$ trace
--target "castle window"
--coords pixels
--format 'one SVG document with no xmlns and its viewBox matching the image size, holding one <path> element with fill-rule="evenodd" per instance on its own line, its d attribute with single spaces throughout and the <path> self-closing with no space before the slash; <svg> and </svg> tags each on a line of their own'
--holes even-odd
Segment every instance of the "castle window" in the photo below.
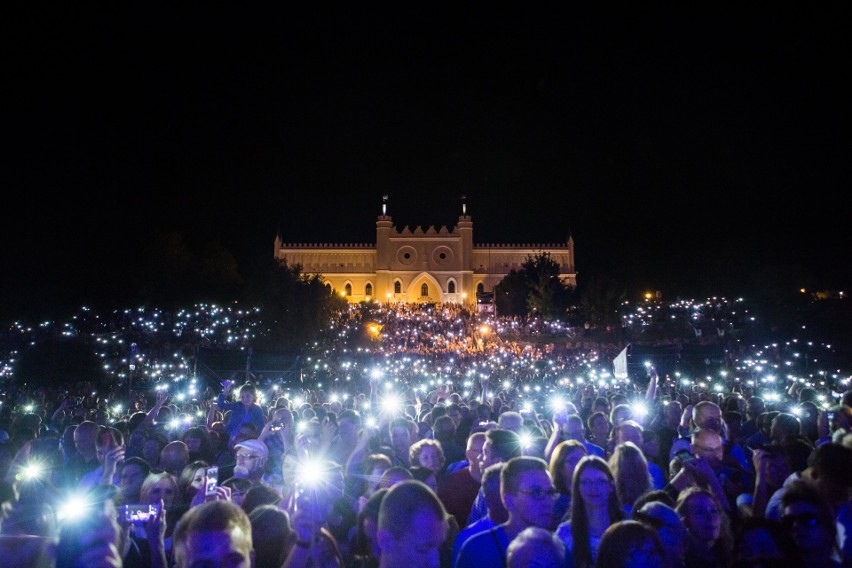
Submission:
<svg viewBox="0 0 852 568">
<path fill-rule="evenodd" d="M 345 288 L 345 292 L 346 296 L 351 296 L 352 294 L 352 287 L 351 283 L 346 283 Z"/>
<path fill-rule="evenodd" d="M 457 291 L 456 290 L 455 282 L 451 280 L 451 281 L 448 282 L 448 293 L 453 294 Z"/>
<path fill-rule="evenodd" d="M 484 286 L 482 282 L 480 282 L 477 286 L 477 293 L 480 294 L 484 293 Z"/>
<path fill-rule="evenodd" d="M 365 287 L 365 295 L 368 296 L 372 296 L 373 292 L 373 288 L 371 283 L 367 283 Z"/>
<path fill-rule="evenodd" d="M 429 295 L 428 285 L 425 282 L 421 287 L 421 296 L 425 297 Z"/>
<path fill-rule="evenodd" d="M 401 292 L 401 282 L 398 280 L 394 282 L 394 293 L 396 294 L 400 294 Z"/>
</svg>

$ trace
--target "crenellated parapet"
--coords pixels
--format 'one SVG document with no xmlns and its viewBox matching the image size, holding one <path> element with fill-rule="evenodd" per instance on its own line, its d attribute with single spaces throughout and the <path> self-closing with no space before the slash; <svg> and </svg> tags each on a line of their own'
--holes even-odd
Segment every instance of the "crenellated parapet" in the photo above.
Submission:
<svg viewBox="0 0 852 568">
<path fill-rule="evenodd" d="M 279 248 L 288 249 L 370 249 L 375 248 L 375 243 L 281 243 Z"/>
<path fill-rule="evenodd" d="M 569 249 L 570 245 L 567 243 L 530 243 L 532 244 L 524 243 L 484 243 L 482 244 L 473 244 L 474 248 L 506 248 L 529 249 Z"/>
<path fill-rule="evenodd" d="M 413 230 L 408 226 L 404 226 L 401 228 L 394 228 L 393 233 L 396 236 L 432 235 L 449 236 L 454 235 L 454 229 L 445 226 L 441 226 L 437 229 L 433 226 L 429 226 L 425 229 L 420 226 L 416 226 Z"/>
</svg>

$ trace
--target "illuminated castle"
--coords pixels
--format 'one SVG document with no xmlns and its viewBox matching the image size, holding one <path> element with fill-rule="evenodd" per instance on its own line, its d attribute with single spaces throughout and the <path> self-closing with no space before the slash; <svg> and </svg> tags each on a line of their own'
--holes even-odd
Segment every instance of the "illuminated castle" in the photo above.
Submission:
<svg viewBox="0 0 852 568">
<path fill-rule="evenodd" d="M 397 230 L 387 212 L 387 196 L 384 196 L 381 215 L 376 220 L 376 244 L 300 243 L 283 243 L 279 234 L 274 240 L 274 257 L 291 265 L 301 264 L 304 275 L 321 274 L 326 284 L 352 302 L 375 300 L 379 301 L 427 303 L 474 303 L 477 296 L 487 295 L 512 269 L 519 269 L 529 257 L 545 252 L 560 265 L 560 280 L 575 287 L 574 243 L 571 237 L 563 244 L 473 244 L 473 222 L 462 201 L 462 213 L 454 229 L 429 227 L 425 230 L 419 227 L 412 231 L 407 227 Z"/>
</svg>

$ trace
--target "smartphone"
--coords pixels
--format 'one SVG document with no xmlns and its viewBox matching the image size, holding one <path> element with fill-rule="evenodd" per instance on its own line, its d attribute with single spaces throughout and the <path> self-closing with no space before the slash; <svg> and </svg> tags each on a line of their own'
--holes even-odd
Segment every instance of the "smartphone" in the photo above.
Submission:
<svg viewBox="0 0 852 568">
<path fill-rule="evenodd" d="M 141 504 L 126 504 L 121 507 L 125 521 L 138 524 L 145 524 L 151 515 L 157 515 L 157 505 Z"/>
<path fill-rule="evenodd" d="M 218 483 L 218 466 L 211 466 L 206 469 L 206 475 L 207 477 L 205 491 L 205 495 L 209 496 L 215 494 Z"/>
<path fill-rule="evenodd" d="M 683 449 L 676 452 L 675 456 L 679 458 L 683 464 L 695 460 L 696 458 L 690 451 Z"/>
<path fill-rule="evenodd" d="M 285 425 L 283 421 L 275 421 L 277 422 L 273 422 L 270 428 L 271 431 L 278 431 L 282 429 Z"/>
</svg>

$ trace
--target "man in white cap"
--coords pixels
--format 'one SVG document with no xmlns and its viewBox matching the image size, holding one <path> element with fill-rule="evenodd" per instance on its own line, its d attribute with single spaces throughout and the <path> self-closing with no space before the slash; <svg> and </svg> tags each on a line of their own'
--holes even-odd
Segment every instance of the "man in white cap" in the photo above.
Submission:
<svg viewBox="0 0 852 568">
<path fill-rule="evenodd" d="M 269 456 L 269 452 L 265 443 L 256 439 L 250 439 L 239 443 L 234 447 L 236 460 L 233 476 L 237 478 L 246 478 L 254 484 L 260 483 L 264 475 L 266 463 Z"/>
</svg>

